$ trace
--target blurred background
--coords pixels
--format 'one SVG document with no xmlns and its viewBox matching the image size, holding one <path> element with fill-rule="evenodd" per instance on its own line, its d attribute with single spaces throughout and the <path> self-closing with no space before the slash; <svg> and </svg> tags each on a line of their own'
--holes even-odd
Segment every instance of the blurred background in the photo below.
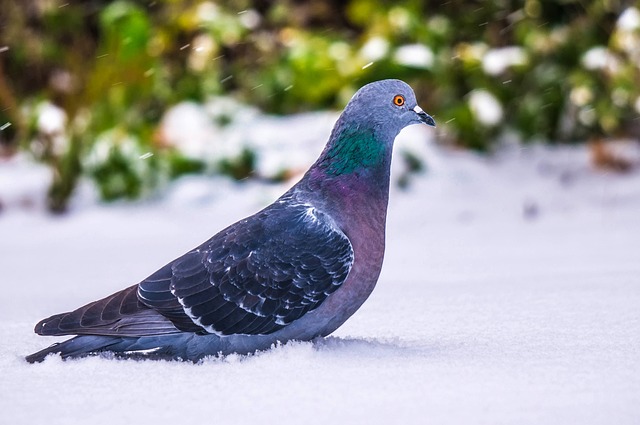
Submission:
<svg viewBox="0 0 640 425">
<path fill-rule="evenodd" d="M 238 180 L 256 178 L 279 181 L 292 173 L 284 167 L 266 175 L 256 172 L 257 153 L 247 141 L 239 139 L 236 146 L 211 156 L 199 154 L 182 141 L 195 120 L 211 129 L 224 129 L 241 115 L 288 114 L 319 110 L 340 110 L 359 87 L 370 81 L 393 77 L 405 80 L 415 89 L 420 104 L 438 120 L 437 143 L 489 153 L 504 143 L 589 143 L 596 166 L 622 172 L 634 165 L 607 148 L 611 140 L 637 141 L 640 135 L 640 7 L 637 1 L 607 0 L 446 1 L 380 0 L 320 1 L 275 1 L 249 0 L 211 1 L 2 0 L 0 4 L 0 167 L 18 156 L 41 164 L 51 171 L 46 204 L 51 212 L 64 212 L 79 180 L 91 180 L 103 200 L 134 199 L 147 196 L 169 181 L 189 173 L 223 174 Z M 184 124 L 166 124 L 180 104 Z M 410 170 L 422 168 L 419 158 L 404 155 Z M 215 136 L 200 135 L 201 143 L 220 144 Z"/>
<path fill-rule="evenodd" d="M 640 1 L 610 0 L 384 0 L 219 0 L 0 0 L 0 415 L 0 424 L 210 423 L 256 424 L 271 416 L 283 424 L 369 423 L 478 423 L 618 425 L 640 425 L 640 226 Z M 384 265 L 377 288 L 359 311 L 330 337 L 313 343 L 291 343 L 254 355 L 212 359 L 200 365 L 113 361 L 97 358 L 65 362 L 53 358 L 38 366 L 25 364 L 24 356 L 53 342 L 31 332 L 38 319 L 78 307 L 136 282 L 221 229 L 271 203 L 304 172 L 320 152 L 341 109 L 360 86 L 382 78 L 402 78 L 415 89 L 419 104 L 437 120 L 438 128 L 414 125 L 403 130 L 394 143 Z"/>
</svg>

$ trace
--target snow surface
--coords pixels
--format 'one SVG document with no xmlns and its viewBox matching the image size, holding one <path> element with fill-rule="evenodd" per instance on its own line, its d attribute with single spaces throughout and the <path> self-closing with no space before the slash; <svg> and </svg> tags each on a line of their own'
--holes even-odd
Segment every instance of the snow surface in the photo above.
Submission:
<svg viewBox="0 0 640 425">
<path fill-rule="evenodd" d="M 407 147 L 427 158 L 428 171 L 413 179 L 409 190 L 393 189 L 389 210 L 386 260 L 378 286 L 364 306 L 331 337 L 315 342 L 294 342 L 254 355 L 209 359 L 200 364 L 89 358 L 64 362 L 53 356 L 41 364 L 28 365 L 22 357 L 55 341 L 32 333 L 34 323 L 46 316 L 71 309 L 135 283 L 232 222 L 251 213 L 275 199 L 287 187 L 260 183 L 238 184 L 221 178 L 189 177 L 174 183 L 161 199 L 131 204 L 99 205 L 82 189 L 70 215 L 50 217 L 39 208 L 9 207 L 0 214 L 0 256 L 2 275 L 0 306 L 0 424 L 210 423 L 214 424 L 297 423 L 578 424 L 639 424 L 640 420 L 640 173 L 611 175 L 591 170 L 586 148 L 507 147 L 491 158 L 437 148 L 424 142 L 430 130 L 414 126 L 401 134 L 398 148 Z M 15 187 L 24 179 L 28 193 L 39 193 L 29 168 L 11 165 L 20 171 Z M 317 154 L 327 135 L 318 135 Z"/>
</svg>

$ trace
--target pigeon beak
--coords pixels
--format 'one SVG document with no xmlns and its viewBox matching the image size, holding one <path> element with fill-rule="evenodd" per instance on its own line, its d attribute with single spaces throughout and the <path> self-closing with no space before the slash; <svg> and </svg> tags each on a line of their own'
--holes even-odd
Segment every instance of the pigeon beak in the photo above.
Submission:
<svg viewBox="0 0 640 425">
<path fill-rule="evenodd" d="M 416 105 L 413 109 L 414 112 L 418 115 L 420 122 L 433 127 L 436 127 L 436 124 L 433 118 L 422 110 L 423 109 Z"/>
</svg>

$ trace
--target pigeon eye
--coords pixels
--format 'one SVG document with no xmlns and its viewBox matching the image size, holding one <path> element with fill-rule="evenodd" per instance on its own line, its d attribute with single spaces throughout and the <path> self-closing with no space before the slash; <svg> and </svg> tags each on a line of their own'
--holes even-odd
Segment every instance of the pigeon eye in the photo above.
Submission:
<svg viewBox="0 0 640 425">
<path fill-rule="evenodd" d="M 401 95 L 395 95 L 393 99 L 393 103 L 397 106 L 403 106 L 405 102 L 405 98 Z"/>
</svg>

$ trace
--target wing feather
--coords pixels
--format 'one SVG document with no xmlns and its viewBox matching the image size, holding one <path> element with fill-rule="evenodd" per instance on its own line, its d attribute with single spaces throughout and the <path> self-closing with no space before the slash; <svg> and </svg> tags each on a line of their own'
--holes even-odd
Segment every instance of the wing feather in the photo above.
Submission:
<svg viewBox="0 0 640 425">
<path fill-rule="evenodd" d="M 35 332 L 41 335 L 66 335 L 70 334 L 83 335 L 139 336 L 144 335 L 159 335 L 179 332 L 174 322 L 167 317 L 139 303 L 137 295 L 137 284 L 100 300 L 90 303 L 71 312 L 54 315 L 39 322 L 35 328 Z"/>
<path fill-rule="evenodd" d="M 266 210 L 227 228 L 199 247 L 165 267 L 171 270 L 171 278 L 166 273 L 161 280 L 155 274 L 139 284 L 138 292 L 141 302 L 163 314 L 169 310 L 183 321 L 188 318 L 203 331 L 224 335 L 239 333 L 246 334 L 267 334 L 282 328 L 317 307 L 345 281 L 354 259 L 353 249 L 346 235 L 336 227 L 329 217 L 306 204 L 291 205 L 276 203 Z M 178 315 L 176 308 L 181 308 L 185 316 Z"/>
</svg>

